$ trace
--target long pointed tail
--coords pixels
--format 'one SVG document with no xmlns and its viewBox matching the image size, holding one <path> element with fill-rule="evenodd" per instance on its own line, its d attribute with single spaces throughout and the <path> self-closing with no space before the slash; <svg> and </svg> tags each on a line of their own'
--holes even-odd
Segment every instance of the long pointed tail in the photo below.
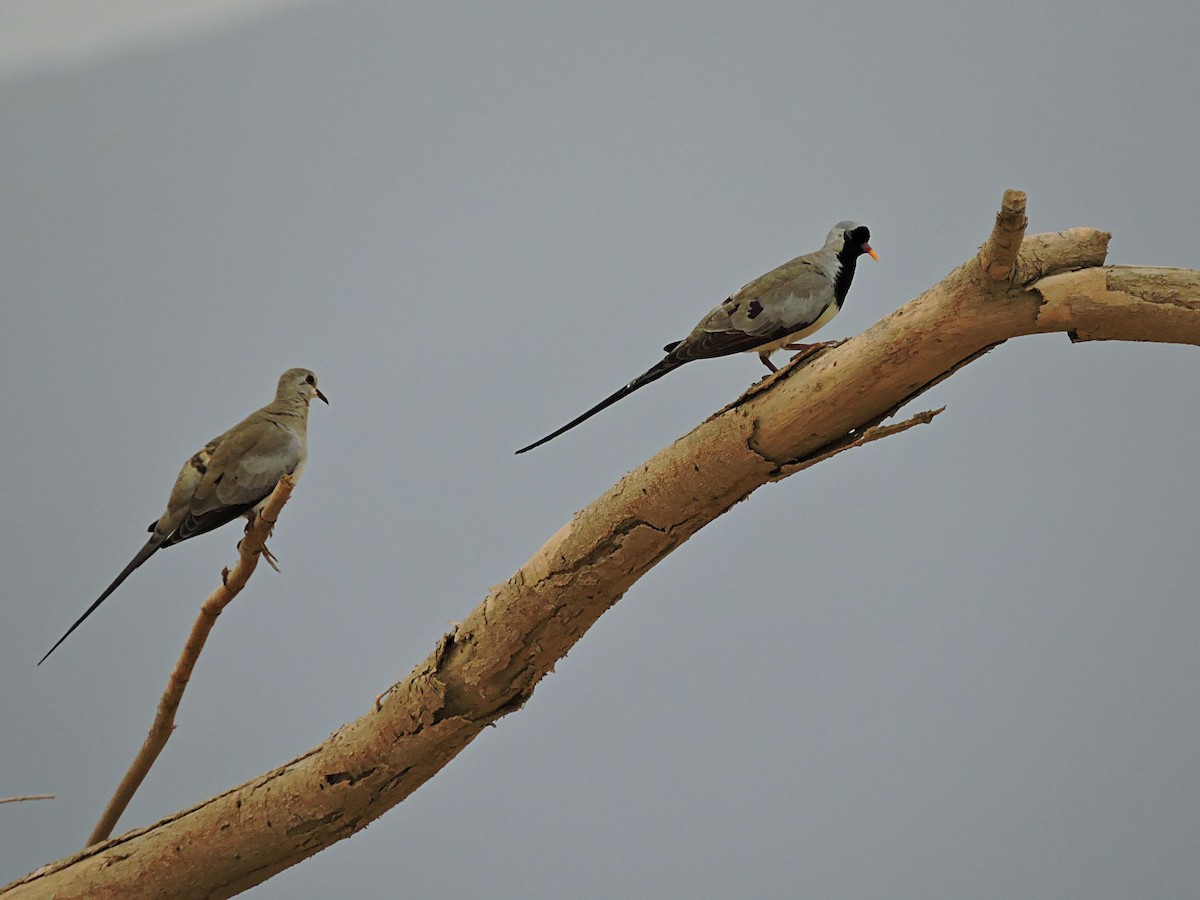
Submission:
<svg viewBox="0 0 1200 900">
<path fill-rule="evenodd" d="M 640 388 L 662 377 L 690 360 L 677 358 L 669 353 L 663 360 L 591 408 L 563 426 L 535 442 L 517 450 L 515 454 L 521 454 L 540 446 L 570 430 Z"/>
<path fill-rule="evenodd" d="M 164 539 L 155 534 L 142 548 L 101 595 L 70 627 L 38 662 L 39 666 L 65 641 L 67 637 L 83 623 L 127 578 L 134 571 L 159 549 Z"/>
</svg>

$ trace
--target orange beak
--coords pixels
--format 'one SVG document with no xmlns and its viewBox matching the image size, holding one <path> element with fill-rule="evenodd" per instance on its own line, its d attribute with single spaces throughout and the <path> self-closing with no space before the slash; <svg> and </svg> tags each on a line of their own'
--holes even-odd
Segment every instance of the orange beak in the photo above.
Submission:
<svg viewBox="0 0 1200 900">
<path fill-rule="evenodd" d="M 862 248 L 864 252 L 871 256 L 876 262 L 879 258 L 875 250 L 868 244 L 864 244 Z"/>
</svg>

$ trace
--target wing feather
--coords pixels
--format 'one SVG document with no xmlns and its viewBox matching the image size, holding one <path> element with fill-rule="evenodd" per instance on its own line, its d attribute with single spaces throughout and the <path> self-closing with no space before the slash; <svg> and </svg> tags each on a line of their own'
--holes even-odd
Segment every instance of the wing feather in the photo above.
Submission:
<svg viewBox="0 0 1200 900">
<path fill-rule="evenodd" d="M 212 530 L 246 513 L 270 495 L 281 477 L 294 471 L 299 463 L 302 451 L 299 439 L 292 433 L 270 420 L 235 429 L 223 435 L 207 463 L 205 472 L 188 499 L 186 514 L 164 544 L 169 545 Z"/>
<path fill-rule="evenodd" d="M 799 257 L 746 285 L 709 313 L 683 341 L 671 351 L 672 355 L 690 360 L 720 356 L 759 349 L 805 331 L 817 322 L 834 301 L 831 277 L 809 258 Z"/>
</svg>

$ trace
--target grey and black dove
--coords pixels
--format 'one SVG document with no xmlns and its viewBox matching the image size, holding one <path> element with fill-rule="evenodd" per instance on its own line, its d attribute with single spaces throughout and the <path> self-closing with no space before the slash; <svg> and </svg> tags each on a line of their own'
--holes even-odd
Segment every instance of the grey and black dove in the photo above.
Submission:
<svg viewBox="0 0 1200 900">
<path fill-rule="evenodd" d="M 304 368 L 292 368 L 281 375 L 274 400 L 204 446 L 183 465 L 170 494 L 165 513 L 148 527 L 152 536 L 116 578 L 43 657 L 39 665 L 139 567 L 157 551 L 211 530 L 243 516 L 252 520 L 285 474 L 298 478 L 306 462 L 306 429 L 309 404 L 314 397 L 329 403 L 318 387 L 315 374 Z"/>
<path fill-rule="evenodd" d="M 820 250 L 798 257 L 747 284 L 706 315 L 685 339 L 664 346 L 667 355 L 657 364 L 573 420 L 539 440 L 515 452 L 519 454 L 535 448 L 568 431 L 628 395 L 690 361 L 748 351 L 756 352 L 771 371 L 777 370 L 768 357 L 777 349 L 804 349 L 795 342 L 817 331 L 834 318 L 844 303 L 854 275 L 858 257 L 864 254 L 879 259 L 869 244 L 870 235 L 868 227 L 848 220 L 834 226 Z"/>
</svg>

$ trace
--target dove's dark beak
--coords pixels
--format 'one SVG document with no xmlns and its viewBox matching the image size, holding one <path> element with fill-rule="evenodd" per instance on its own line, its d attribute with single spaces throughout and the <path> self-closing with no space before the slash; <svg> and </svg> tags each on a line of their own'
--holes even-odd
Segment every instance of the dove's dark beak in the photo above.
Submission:
<svg viewBox="0 0 1200 900">
<path fill-rule="evenodd" d="M 325 395 L 318 389 L 314 387 L 316 397 L 328 405 L 329 402 Z"/>
</svg>

